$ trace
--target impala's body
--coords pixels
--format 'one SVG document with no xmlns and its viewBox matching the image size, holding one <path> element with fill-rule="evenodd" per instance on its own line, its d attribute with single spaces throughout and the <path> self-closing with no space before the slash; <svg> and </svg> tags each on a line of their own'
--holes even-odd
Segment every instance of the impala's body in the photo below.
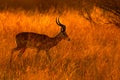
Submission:
<svg viewBox="0 0 120 80">
<path fill-rule="evenodd" d="M 37 48 L 41 50 L 46 50 L 51 48 L 52 47 L 56 46 L 63 38 L 62 33 L 60 33 L 54 37 L 53 38 L 43 34 L 39 34 L 31 32 L 23 32 L 16 35 L 16 37 L 17 49 L 24 48 Z"/>
<path fill-rule="evenodd" d="M 31 32 L 22 32 L 16 35 L 16 41 L 17 47 L 12 50 L 12 53 L 10 62 L 11 62 L 13 53 L 14 53 L 14 51 L 20 50 L 19 56 L 20 56 L 25 52 L 26 48 L 36 48 L 37 49 L 37 53 L 39 53 L 40 50 L 45 50 L 48 57 L 50 60 L 49 52 L 48 54 L 49 49 L 57 45 L 62 39 L 66 39 L 70 40 L 67 34 L 66 33 L 66 26 L 60 23 L 58 18 L 58 22 L 56 18 L 56 23 L 61 27 L 61 31 L 58 33 L 60 34 L 58 34 L 54 37 L 50 37 L 46 35 L 42 34 L 39 34 Z"/>
</svg>

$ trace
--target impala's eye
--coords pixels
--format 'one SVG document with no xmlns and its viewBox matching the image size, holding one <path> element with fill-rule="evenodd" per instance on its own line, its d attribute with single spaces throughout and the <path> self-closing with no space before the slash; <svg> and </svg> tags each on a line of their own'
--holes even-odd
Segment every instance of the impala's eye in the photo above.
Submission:
<svg viewBox="0 0 120 80">
<path fill-rule="evenodd" d="M 64 31 L 63 35 L 67 37 L 67 35 Z"/>
</svg>

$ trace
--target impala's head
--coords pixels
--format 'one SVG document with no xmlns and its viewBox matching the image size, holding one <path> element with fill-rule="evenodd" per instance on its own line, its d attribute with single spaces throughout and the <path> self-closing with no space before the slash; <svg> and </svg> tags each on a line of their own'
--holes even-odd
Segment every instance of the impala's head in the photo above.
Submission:
<svg viewBox="0 0 120 80">
<path fill-rule="evenodd" d="M 60 23 L 59 18 L 57 19 L 56 17 L 56 21 L 57 25 L 59 25 L 61 27 L 61 31 L 60 34 L 62 38 L 67 40 L 70 41 L 70 39 L 66 32 L 66 26 Z"/>
</svg>

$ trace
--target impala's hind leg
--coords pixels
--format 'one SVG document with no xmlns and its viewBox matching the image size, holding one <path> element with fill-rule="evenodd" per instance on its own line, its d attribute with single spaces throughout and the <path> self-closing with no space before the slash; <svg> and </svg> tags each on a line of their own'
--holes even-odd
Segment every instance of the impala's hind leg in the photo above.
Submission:
<svg viewBox="0 0 120 80">
<path fill-rule="evenodd" d="M 11 65 L 13 54 L 14 52 L 20 50 L 22 48 L 19 47 L 15 47 L 17 48 L 13 48 L 11 52 L 10 63 Z"/>
<path fill-rule="evenodd" d="M 25 51 L 26 49 L 27 48 L 22 48 L 18 55 L 18 57 L 21 57 Z"/>
</svg>

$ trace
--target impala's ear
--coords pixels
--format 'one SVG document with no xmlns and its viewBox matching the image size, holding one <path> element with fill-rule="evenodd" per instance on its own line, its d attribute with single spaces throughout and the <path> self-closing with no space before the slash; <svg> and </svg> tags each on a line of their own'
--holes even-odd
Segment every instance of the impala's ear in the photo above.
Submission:
<svg viewBox="0 0 120 80">
<path fill-rule="evenodd" d="M 61 32 L 65 32 L 66 30 L 66 26 L 64 25 L 62 25 Z"/>
</svg>

